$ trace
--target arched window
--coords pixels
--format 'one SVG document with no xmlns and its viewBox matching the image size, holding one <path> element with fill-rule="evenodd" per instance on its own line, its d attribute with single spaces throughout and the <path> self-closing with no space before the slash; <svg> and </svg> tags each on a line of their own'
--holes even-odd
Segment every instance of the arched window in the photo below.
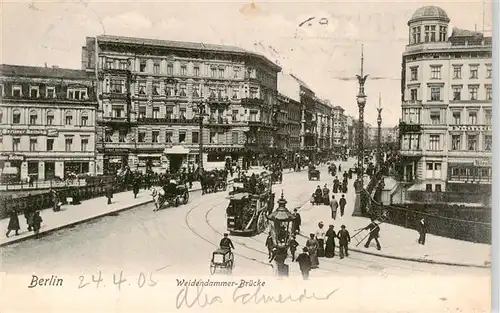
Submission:
<svg viewBox="0 0 500 313">
<path fill-rule="evenodd" d="M 65 116 L 65 125 L 72 125 L 73 123 L 73 114 L 70 110 L 66 111 Z"/>
<path fill-rule="evenodd" d="M 47 113 L 46 124 L 49 125 L 53 125 L 54 121 L 54 114 L 53 112 L 49 110 Z"/>
<path fill-rule="evenodd" d="M 21 122 L 21 112 L 18 110 L 14 110 L 13 112 L 12 119 L 12 123 L 15 124 L 20 124 Z"/>
<path fill-rule="evenodd" d="M 87 111 L 83 111 L 81 114 L 81 121 L 80 125 L 83 126 L 88 126 L 88 124 L 89 118 L 88 113 Z"/>
<path fill-rule="evenodd" d="M 32 125 L 36 125 L 37 123 L 38 118 L 38 114 L 37 114 L 36 110 L 31 110 L 30 113 L 30 120 L 29 124 Z"/>
</svg>

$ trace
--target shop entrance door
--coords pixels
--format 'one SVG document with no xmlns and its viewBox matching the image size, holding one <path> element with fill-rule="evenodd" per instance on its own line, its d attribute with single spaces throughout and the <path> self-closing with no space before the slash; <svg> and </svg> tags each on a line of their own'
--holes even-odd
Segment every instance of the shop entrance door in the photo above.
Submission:
<svg viewBox="0 0 500 313">
<path fill-rule="evenodd" d="M 54 179 L 55 175 L 55 162 L 45 162 L 45 168 L 44 170 L 45 172 L 44 177 L 45 175 L 45 180 L 50 180 Z"/>
<path fill-rule="evenodd" d="M 177 172 L 181 168 L 184 156 L 182 155 L 171 154 L 170 156 L 169 154 L 169 168 L 171 173 L 173 173 Z"/>
</svg>

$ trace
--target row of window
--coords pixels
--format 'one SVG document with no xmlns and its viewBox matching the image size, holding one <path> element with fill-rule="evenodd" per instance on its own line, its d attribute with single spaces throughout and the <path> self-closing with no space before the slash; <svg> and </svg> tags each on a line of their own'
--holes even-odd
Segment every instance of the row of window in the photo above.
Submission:
<svg viewBox="0 0 500 313">
<path fill-rule="evenodd" d="M 21 85 L 13 85 L 11 88 L 11 93 L 9 96 L 16 98 L 19 98 L 27 96 L 34 99 L 40 98 L 40 86 L 32 86 L 34 85 L 29 86 L 29 95 L 23 95 L 23 89 Z M 72 100 L 88 100 L 88 93 L 86 88 L 67 88 L 66 98 Z M 45 92 L 45 99 L 51 99 L 56 98 L 56 92 L 54 86 L 47 86 Z M 5 96 L 4 90 L 4 86 L 0 84 L 0 95 Z"/>
<path fill-rule="evenodd" d="M 443 87 L 439 86 L 430 86 L 430 96 L 428 101 L 443 101 L 442 93 Z M 476 85 L 468 85 L 468 101 L 475 101 L 479 100 L 479 85 L 475 84 Z M 462 85 L 452 85 L 453 90 L 452 99 L 454 101 L 458 101 L 467 100 L 462 98 L 463 89 Z M 491 85 L 485 85 L 485 96 L 484 100 L 491 101 L 492 99 L 492 94 L 493 90 Z M 410 101 L 419 101 L 418 88 L 410 88 Z"/>
<path fill-rule="evenodd" d="M 462 110 L 451 110 L 452 118 L 450 125 L 460 125 L 464 124 L 469 125 L 478 125 L 478 109 L 468 110 L 467 111 L 466 119 L 462 119 Z M 415 108 L 406 108 L 402 110 L 403 120 L 405 123 L 414 124 L 421 124 L 421 109 Z M 430 124 L 435 125 L 445 125 L 446 123 L 445 116 L 441 110 L 432 110 L 429 112 L 430 120 Z M 492 125 L 492 109 L 484 109 L 484 118 L 481 124 Z"/>
<path fill-rule="evenodd" d="M 431 79 L 439 80 L 442 79 L 441 70 L 443 65 L 430 65 L 431 75 Z M 469 64 L 469 79 L 479 79 L 479 64 Z M 453 64 L 453 72 L 452 79 L 462 79 L 462 70 L 463 64 Z M 418 66 L 410 67 L 410 81 L 418 81 L 419 79 L 418 70 Z M 492 78 L 492 67 L 490 64 L 486 64 L 486 71 L 485 78 Z"/>
<path fill-rule="evenodd" d="M 479 135 L 475 134 L 467 134 L 465 143 L 463 140 L 463 136 L 458 134 L 450 135 L 451 143 L 450 151 L 479 151 Z M 402 150 L 421 150 L 421 135 L 417 134 L 404 134 L 402 137 Z M 437 134 L 428 135 L 427 150 L 432 151 L 442 151 L 444 143 L 441 142 L 441 135 Z M 482 151 L 491 151 L 492 147 L 492 135 L 483 135 L 483 140 Z M 466 145 L 465 147 L 463 144 L 464 142 Z"/>
<path fill-rule="evenodd" d="M 29 125 L 42 125 L 41 119 L 37 111 L 33 110 L 29 112 Z M 17 125 L 22 124 L 22 115 L 20 110 L 16 109 L 12 111 L 12 124 Z M 74 112 L 69 110 L 65 112 L 64 119 L 64 125 L 78 125 L 74 123 Z M 89 126 L 89 117 L 87 112 L 83 111 L 80 115 L 80 121 L 79 126 Z M 55 115 L 51 110 L 46 113 L 45 123 L 43 125 L 54 125 Z M 0 124 L 4 123 L 3 117 L 3 113 L 4 112 L 0 111 Z"/>
<path fill-rule="evenodd" d="M 89 151 L 89 138 L 80 138 L 80 147 L 75 146 L 75 140 L 71 137 L 65 137 L 65 152 L 69 152 L 78 151 L 85 152 Z M 38 142 L 42 141 L 38 138 L 29 138 L 29 151 L 33 152 L 42 151 L 54 151 L 54 138 L 47 138 L 45 142 L 45 146 L 41 146 Z M 12 151 L 16 152 L 21 150 L 21 137 L 12 137 Z"/>
<path fill-rule="evenodd" d="M 422 37 L 422 26 L 411 27 L 410 31 L 411 35 L 410 44 L 416 44 L 424 42 L 426 43 L 431 42 L 445 42 L 447 39 L 447 27 L 442 25 L 424 25 L 424 31 Z"/>
</svg>

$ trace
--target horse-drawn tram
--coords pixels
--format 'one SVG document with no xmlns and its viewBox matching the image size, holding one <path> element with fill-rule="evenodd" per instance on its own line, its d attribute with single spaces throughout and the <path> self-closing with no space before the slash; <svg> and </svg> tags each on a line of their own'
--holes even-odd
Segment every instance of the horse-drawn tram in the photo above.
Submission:
<svg viewBox="0 0 500 313">
<path fill-rule="evenodd" d="M 229 203 L 226 210 L 227 224 L 227 229 L 232 235 L 247 236 L 255 235 L 265 231 L 268 225 L 267 215 L 271 213 L 274 207 L 274 193 L 272 193 L 271 176 L 267 175 L 255 179 L 256 185 L 250 184 L 241 189 L 236 193 L 232 194 L 228 197 Z"/>
</svg>

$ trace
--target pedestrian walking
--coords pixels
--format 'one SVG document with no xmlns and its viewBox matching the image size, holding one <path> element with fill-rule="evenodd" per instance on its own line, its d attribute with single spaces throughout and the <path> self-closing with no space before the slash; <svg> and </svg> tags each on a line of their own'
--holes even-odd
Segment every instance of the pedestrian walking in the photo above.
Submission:
<svg viewBox="0 0 500 313">
<path fill-rule="evenodd" d="M 347 258 L 348 256 L 348 244 L 350 243 L 351 239 L 349 232 L 346 230 L 346 226 L 345 225 L 341 225 L 341 230 L 337 233 L 337 237 L 339 240 L 339 255 L 342 260 L 344 257 L 344 254 Z"/>
<path fill-rule="evenodd" d="M 312 265 L 310 256 L 308 253 L 308 248 L 304 247 L 302 253 L 298 255 L 297 260 L 299 264 L 299 268 L 302 274 L 303 279 L 306 280 L 309 278 L 309 273 L 312 268 Z"/>
<path fill-rule="evenodd" d="M 41 212 L 37 211 L 34 213 L 33 220 L 33 230 L 37 239 L 39 236 L 39 231 L 41 227 L 41 222 L 42 224 L 43 220 L 40 215 L 40 213 Z"/>
<path fill-rule="evenodd" d="M 301 219 L 300 213 L 299 213 L 297 208 L 295 208 L 293 214 L 292 212 L 293 217 L 292 226 L 292 230 L 293 234 L 295 234 L 300 233 Z"/>
<path fill-rule="evenodd" d="M 108 186 L 107 190 L 106 191 L 107 203 L 108 205 L 112 203 L 113 193 L 113 188 L 112 186 Z"/>
<path fill-rule="evenodd" d="M 310 238 L 307 240 L 306 244 L 307 250 L 308 248 L 309 255 L 311 262 L 311 269 L 314 269 L 319 267 L 319 261 L 317 253 L 318 247 L 318 242 L 315 238 L 315 234 L 310 234 Z"/>
<path fill-rule="evenodd" d="M 346 205 L 346 201 L 344 193 L 341 197 L 340 201 L 339 199 L 340 212 L 341 218 L 344 214 L 345 207 Z"/>
<path fill-rule="evenodd" d="M 33 222 L 34 210 L 30 207 L 29 207 L 24 210 L 24 214 L 26 221 L 27 226 L 28 224 L 28 231 L 32 231 L 33 226 Z"/>
<path fill-rule="evenodd" d="M 138 194 L 140 188 L 140 184 L 138 179 L 135 179 L 133 183 L 133 190 L 134 198 L 137 198 L 137 194 Z"/>
<path fill-rule="evenodd" d="M 295 256 L 296 250 L 299 244 L 296 240 L 296 236 L 294 235 L 292 235 L 290 240 L 289 243 L 289 247 L 292 258 L 292 262 L 296 261 L 295 260 Z"/>
<path fill-rule="evenodd" d="M 270 260 L 272 256 L 272 254 L 273 248 L 275 247 L 274 240 L 273 240 L 271 232 L 270 232 L 266 240 L 265 245 L 267 247 L 268 251 L 268 256 Z"/>
<path fill-rule="evenodd" d="M 425 245 L 426 236 L 427 230 L 428 232 L 427 225 L 424 218 L 422 218 L 419 223 L 419 236 L 418 243 L 422 245 Z"/>
<path fill-rule="evenodd" d="M 318 249 L 317 251 L 318 257 L 323 257 L 325 256 L 324 243 L 326 230 L 324 228 L 324 224 L 322 221 L 318 223 L 318 228 L 316 232 L 316 239 L 318 243 Z"/>
<path fill-rule="evenodd" d="M 12 210 L 8 212 L 9 217 L 9 221 L 7 230 L 6 237 L 9 237 L 9 235 L 11 231 L 15 231 L 15 235 L 17 236 L 19 235 L 18 232 L 20 228 L 20 222 L 19 224 L 18 214 L 16 210 Z"/>
<path fill-rule="evenodd" d="M 330 201 L 331 215 L 332 219 L 335 220 L 337 215 L 337 210 L 339 205 L 333 194 L 332 199 L 331 203 Z"/>
<path fill-rule="evenodd" d="M 334 225 L 329 225 L 329 228 L 326 233 L 327 241 L 326 239 L 325 256 L 328 258 L 333 258 L 335 255 L 335 240 L 336 234 L 334 230 Z"/>
<path fill-rule="evenodd" d="M 380 228 L 378 224 L 376 223 L 375 218 L 372 217 L 371 219 L 371 223 L 363 229 L 370 230 L 370 234 L 368 239 L 366 243 L 365 244 L 365 248 L 368 248 L 372 240 L 375 240 L 377 247 L 378 250 L 381 250 L 381 246 L 379 240 L 378 241 L 379 236 Z"/>
</svg>

